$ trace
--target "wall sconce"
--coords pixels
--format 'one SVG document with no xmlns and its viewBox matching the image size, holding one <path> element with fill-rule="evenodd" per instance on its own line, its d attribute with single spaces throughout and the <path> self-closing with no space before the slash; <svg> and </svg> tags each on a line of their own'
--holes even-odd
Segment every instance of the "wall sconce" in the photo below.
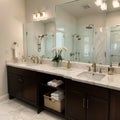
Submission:
<svg viewBox="0 0 120 120">
<path fill-rule="evenodd" d="M 113 8 L 117 8 L 120 7 L 120 1 L 118 0 L 113 0 L 112 5 L 113 3 Z"/>
<path fill-rule="evenodd" d="M 47 19 L 47 15 L 46 12 L 37 12 L 32 15 L 33 21 L 35 21 L 46 20 Z"/>
</svg>

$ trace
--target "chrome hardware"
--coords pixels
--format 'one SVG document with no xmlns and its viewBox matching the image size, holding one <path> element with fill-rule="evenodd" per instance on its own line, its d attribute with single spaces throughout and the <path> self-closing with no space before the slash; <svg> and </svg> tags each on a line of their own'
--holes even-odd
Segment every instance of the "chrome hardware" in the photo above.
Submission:
<svg viewBox="0 0 120 120">
<path fill-rule="evenodd" d="M 87 110 L 89 105 L 88 104 L 89 104 L 89 100 L 87 99 Z"/>
<path fill-rule="evenodd" d="M 83 98 L 83 108 L 85 108 L 85 98 Z"/>
<path fill-rule="evenodd" d="M 96 72 L 96 63 L 94 63 L 92 64 L 93 70 L 93 72 Z"/>
</svg>

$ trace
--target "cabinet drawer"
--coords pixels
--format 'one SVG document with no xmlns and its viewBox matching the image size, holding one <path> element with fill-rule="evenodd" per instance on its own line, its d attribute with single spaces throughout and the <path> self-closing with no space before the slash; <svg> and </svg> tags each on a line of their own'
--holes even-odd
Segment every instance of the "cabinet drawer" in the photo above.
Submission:
<svg viewBox="0 0 120 120">
<path fill-rule="evenodd" d="M 24 69 L 12 67 L 11 66 L 7 66 L 7 72 L 8 74 L 13 73 L 19 74 L 21 75 L 26 71 Z"/>
<path fill-rule="evenodd" d="M 7 66 L 7 70 L 8 76 L 11 75 L 15 75 L 13 74 L 20 75 L 21 75 L 25 77 L 27 76 L 27 78 L 36 77 L 37 73 L 37 72 L 32 71 L 19 68 L 18 68 Z"/>
<path fill-rule="evenodd" d="M 108 92 L 109 94 L 109 90 L 108 89 L 97 86 L 90 85 L 78 82 L 74 81 L 69 81 L 69 82 L 68 86 L 70 90 L 76 91 L 83 92 L 89 95 L 89 94 L 93 96 L 98 97 L 105 99 L 108 99 L 109 95 Z"/>
</svg>

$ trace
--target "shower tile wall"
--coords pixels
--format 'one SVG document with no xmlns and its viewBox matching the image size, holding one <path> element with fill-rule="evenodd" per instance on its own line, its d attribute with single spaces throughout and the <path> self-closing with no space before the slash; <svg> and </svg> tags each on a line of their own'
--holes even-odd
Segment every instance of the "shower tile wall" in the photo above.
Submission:
<svg viewBox="0 0 120 120">
<path fill-rule="evenodd" d="M 53 22 L 49 22 L 45 23 L 38 21 L 40 22 L 36 22 L 28 23 L 24 26 L 24 32 L 26 32 L 25 34 L 26 38 L 25 41 L 26 39 L 27 51 L 27 55 L 30 56 L 35 55 L 33 56 L 38 56 L 45 55 L 46 57 L 50 57 L 51 59 L 52 53 L 52 49 L 55 45 L 54 46 L 55 42 L 54 44 L 55 38 L 55 23 Z M 41 49 L 42 50 L 38 49 L 38 44 L 41 43 Z M 42 38 L 38 38 L 40 37 L 37 37 L 42 35 L 46 35 Z"/>
<path fill-rule="evenodd" d="M 38 51 L 38 45 L 37 47 L 38 41 L 38 36 L 44 34 L 44 24 L 41 22 L 36 22 L 34 23 L 29 23 L 25 25 L 25 28 L 24 33 L 26 30 L 27 34 L 26 32 L 26 37 L 27 51 L 27 55 L 29 56 L 33 56 L 31 55 L 37 56 L 38 55 L 39 57 L 41 53 L 41 55 L 44 54 L 44 48 L 45 50 L 44 45 L 44 41 L 42 41 L 42 46 L 41 44 L 42 48 L 42 49 L 40 53 Z"/>
<path fill-rule="evenodd" d="M 70 52 L 72 52 L 73 48 L 73 40 L 72 36 L 76 33 L 77 33 L 77 19 L 72 15 L 63 9 L 62 9 L 59 7 L 56 8 L 56 14 L 57 12 L 56 17 L 56 30 L 58 31 L 62 30 L 61 31 L 63 34 L 63 40 L 64 38 L 63 42 L 60 43 L 64 43 L 60 45 L 63 46 L 64 46 L 68 49 L 67 51 L 63 53 L 64 59 L 69 60 L 70 58 Z M 59 41 L 60 39 L 56 37 L 56 44 L 60 44 Z"/>
<path fill-rule="evenodd" d="M 106 32 L 106 28 L 98 28 L 98 26 L 95 30 L 95 37 L 94 44 L 94 48 L 95 54 L 94 52 L 95 56 L 95 62 L 101 64 L 105 64 L 106 58 L 106 41 L 107 43 L 106 39 L 107 41 L 106 35 L 107 37 Z"/>
</svg>

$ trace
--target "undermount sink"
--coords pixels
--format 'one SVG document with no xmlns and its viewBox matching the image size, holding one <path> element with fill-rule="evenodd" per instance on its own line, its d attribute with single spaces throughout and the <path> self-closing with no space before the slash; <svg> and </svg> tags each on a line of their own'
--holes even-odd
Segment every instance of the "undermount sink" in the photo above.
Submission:
<svg viewBox="0 0 120 120">
<path fill-rule="evenodd" d="M 79 78 L 82 78 L 96 80 L 102 80 L 105 76 L 105 74 L 92 72 L 86 72 L 88 71 L 84 72 L 83 72 L 79 74 L 78 75 Z"/>
</svg>

